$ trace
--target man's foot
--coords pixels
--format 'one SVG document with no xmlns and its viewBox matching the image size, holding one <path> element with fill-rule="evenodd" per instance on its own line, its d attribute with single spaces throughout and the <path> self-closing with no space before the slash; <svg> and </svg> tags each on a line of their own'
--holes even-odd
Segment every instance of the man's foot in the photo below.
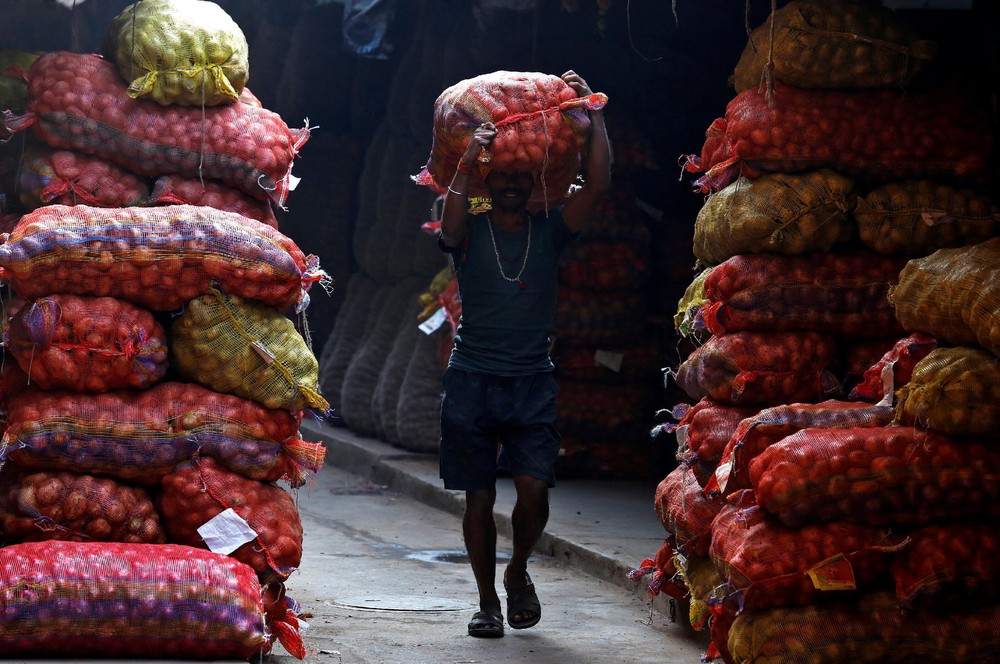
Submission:
<svg viewBox="0 0 1000 664">
<path fill-rule="evenodd" d="M 508 582 L 506 573 L 504 579 L 504 586 L 507 596 L 507 602 L 508 624 L 514 629 L 526 629 L 534 626 L 540 621 L 541 613 L 540 603 L 529 575 L 526 571 L 523 578 L 524 583 L 520 585 L 513 585 Z"/>
<path fill-rule="evenodd" d="M 504 633 L 503 615 L 499 609 L 490 609 L 477 611 L 468 625 L 468 635 L 479 638 L 496 638 L 503 637 Z"/>
</svg>

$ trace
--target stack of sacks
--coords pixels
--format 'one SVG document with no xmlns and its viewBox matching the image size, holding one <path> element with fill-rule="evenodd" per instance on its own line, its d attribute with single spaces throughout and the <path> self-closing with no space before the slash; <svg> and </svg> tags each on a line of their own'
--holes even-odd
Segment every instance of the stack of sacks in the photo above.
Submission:
<svg viewBox="0 0 1000 664">
<path fill-rule="evenodd" d="M 33 158 L 35 208 L 22 216 L 0 249 L 0 277 L 16 294 L 4 312 L 4 348 L 16 361 L 5 363 L 2 394 L 6 416 L 0 476 L 0 537 L 19 563 L 4 565 L 0 586 L 15 594 L 26 578 L 43 580 L 50 591 L 17 596 L 18 609 L 0 618 L 0 637 L 6 651 L 44 655 L 131 656 L 159 652 L 228 658 L 267 653 L 277 638 L 294 657 L 305 657 L 294 605 L 283 585 L 302 559 L 302 526 L 291 489 L 300 487 L 324 464 L 324 446 L 300 439 L 299 426 L 305 413 L 330 409 L 318 388 L 317 361 L 292 319 L 284 313 L 306 309 L 312 283 L 327 281 L 315 257 L 306 255 L 271 223 L 207 205 L 142 206 L 142 178 L 182 175 L 238 191 L 243 198 L 282 204 L 291 185 L 290 163 L 307 135 L 290 131 L 276 115 L 248 102 L 242 82 L 215 74 L 219 45 L 243 38 L 231 22 L 220 22 L 218 6 L 198 0 L 162 0 L 126 8 L 113 24 L 106 44 L 135 35 L 134 48 L 117 47 L 171 68 L 131 88 L 118 72 L 139 69 L 90 55 L 55 52 L 38 57 L 28 72 L 27 114 L 10 122 L 15 127 L 30 127 L 48 149 Z M 194 103 L 171 62 L 181 55 L 184 63 L 200 62 Z M 178 627 L 171 615 L 207 595 L 213 598 L 189 627 Z M 90 601 L 101 624 L 75 621 L 71 630 L 59 625 Z M 109 621 L 138 627 L 136 639 L 124 643 L 106 630 Z M 209 91 L 225 79 L 237 85 L 221 96 Z M 63 563 L 81 572 L 69 583 L 59 567 Z M 172 588 L 184 564 L 185 588 Z M 229 56 L 246 58 L 245 42 Z M 210 26 L 196 24 L 204 16 L 215 16 Z"/>
</svg>

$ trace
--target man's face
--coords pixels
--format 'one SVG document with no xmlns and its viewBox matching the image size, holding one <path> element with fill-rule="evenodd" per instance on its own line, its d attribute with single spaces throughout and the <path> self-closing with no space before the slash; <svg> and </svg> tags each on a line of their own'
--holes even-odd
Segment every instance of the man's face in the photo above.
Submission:
<svg viewBox="0 0 1000 664">
<path fill-rule="evenodd" d="M 507 172 L 493 170 L 485 177 L 485 182 L 490 192 L 493 206 L 502 209 L 514 211 L 522 209 L 526 206 L 534 185 L 534 177 L 530 171 Z"/>
</svg>

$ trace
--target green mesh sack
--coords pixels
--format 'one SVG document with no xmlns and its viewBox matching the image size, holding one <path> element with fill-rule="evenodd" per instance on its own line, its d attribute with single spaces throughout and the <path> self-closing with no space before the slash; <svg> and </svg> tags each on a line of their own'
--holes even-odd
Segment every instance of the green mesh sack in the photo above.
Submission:
<svg viewBox="0 0 1000 664">
<path fill-rule="evenodd" d="M 752 32 L 734 72 L 733 84 L 738 92 L 760 85 L 768 68 L 773 65 L 773 74 L 778 80 L 803 88 L 903 88 L 936 53 L 936 43 L 920 39 L 913 29 L 889 9 L 852 0 L 794 0 L 774 13 Z"/>
<path fill-rule="evenodd" d="M 694 231 L 694 254 L 705 265 L 716 265 L 738 254 L 761 253 L 792 255 L 830 250 L 853 236 L 854 223 L 848 215 L 856 199 L 853 180 L 828 169 L 799 174 L 778 173 L 765 175 L 753 180 L 742 177 L 708 198 L 697 216 Z"/>
<path fill-rule="evenodd" d="M 249 399 L 270 408 L 298 411 L 309 408 L 327 411 L 330 404 L 320 395 L 318 381 L 318 361 L 291 320 L 272 307 L 215 290 L 189 302 L 184 311 L 172 324 L 171 365 L 185 378 L 216 391 Z"/>
<path fill-rule="evenodd" d="M 935 349 L 914 366 L 911 380 L 898 391 L 897 419 L 903 424 L 925 427 L 948 435 L 996 438 L 1000 425 L 1000 358 L 978 348 L 957 347 Z"/>
<path fill-rule="evenodd" d="M 102 48 L 104 56 L 115 64 L 128 85 L 128 96 L 150 99 L 162 105 L 215 106 L 236 101 L 247 82 L 249 70 L 247 39 L 241 29 L 220 6 L 207 0 L 142 0 L 127 7 L 113 19 Z"/>
</svg>

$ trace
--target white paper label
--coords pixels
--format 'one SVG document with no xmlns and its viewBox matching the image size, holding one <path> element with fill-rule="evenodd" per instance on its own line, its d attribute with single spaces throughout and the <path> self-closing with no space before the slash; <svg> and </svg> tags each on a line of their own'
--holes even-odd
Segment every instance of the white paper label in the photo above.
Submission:
<svg viewBox="0 0 1000 664">
<path fill-rule="evenodd" d="M 198 528 L 197 531 L 202 537 L 209 549 L 213 552 L 228 555 L 244 544 L 254 540 L 258 535 L 245 520 L 236 513 L 232 508 L 228 508 Z"/>
<path fill-rule="evenodd" d="M 287 188 L 289 192 L 295 191 L 301 180 L 301 178 L 295 176 L 289 173 L 287 177 Z"/>
<path fill-rule="evenodd" d="M 719 464 L 715 471 L 715 475 L 720 491 L 724 492 L 733 467 L 733 460 L 730 458 Z"/>
<path fill-rule="evenodd" d="M 625 356 L 621 353 L 598 350 L 595 353 L 595 361 L 597 365 L 606 367 L 617 373 L 620 371 Z"/>
<path fill-rule="evenodd" d="M 426 334 L 431 334 L 441 327 L 447 319 L 447 315 L 444 307 L 441 307 L 431 316 L 420 324 L 418 328 Z"/>
<path fill-rule="evenodd" d="M 678 446 L 678 452 L 683 452 L 687 446 L 687 434 L 689 425 L 684 425 L 679 427 L 675 431 L 675 435 Z"/>
<path fill-rule="evenodd" d="M 880 375 L 883 391 L 883 396 L 876 406 L 892 406 L 894 401 L 894 366 L 897 360 L 889 360 L 883 366 Z"/>
</svg>

